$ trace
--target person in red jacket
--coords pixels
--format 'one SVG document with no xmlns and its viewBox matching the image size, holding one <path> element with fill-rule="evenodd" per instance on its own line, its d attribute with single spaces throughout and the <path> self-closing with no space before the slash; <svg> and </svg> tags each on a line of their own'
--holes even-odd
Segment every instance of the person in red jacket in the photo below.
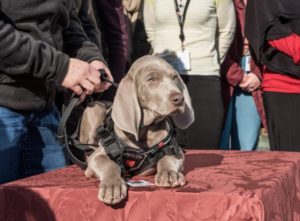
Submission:
<svg viewBox="0 0 300 221">
<path fill-rule="evenodd" d="M 251 57 L 249 51 L 248 42 L 244 35 L 245 15 L 247 0 L 234 0 L 237 20 L 236 23 L 236 30 L 233 42 L 226 58 L 221 67 L 223 82 L 223 92 L 228 91 L 230 92 L 225 94 L 224 100 L 227 104 L 230 97 L 230 101 L 227 110 L 225 125 L 222 134 L 220 145 L 220 149 L 254 150 L 256 149 L 261 127 L 261 121 L 266 126 L 261 92 L 260 88 L 261 82 L 261 71 L 254 61 Z M 228 94 L 230 95 L 228 99 Z"/>
<path fill-rule="evenodd" d="M 262 86 L 263 92 L 264 103 L 266 111 L 269 138 L 271 150 L 300 151 L 300 138 L 299 134 L 300 126 L 300 48 L 300 1 L 296 0 L 292 1 L 280 0 L 251 0 L 247 6 L 246 17 L 246 28 L 245 32 L 252 48 L 257 61 L 264 65 Z M 252 20 L 254 12 L 257 16 Z"/>
</svg>

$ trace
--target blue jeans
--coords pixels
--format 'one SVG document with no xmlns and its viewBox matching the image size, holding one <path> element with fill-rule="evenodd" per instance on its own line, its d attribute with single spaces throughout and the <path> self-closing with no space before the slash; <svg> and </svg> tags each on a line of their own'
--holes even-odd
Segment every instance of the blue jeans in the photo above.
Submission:
<svg viewBox="0 0 300 221">
<path fill-rule="evenodd" d="M 64 167 L 68 164 L 63 145 L 58 142 L 55 135 L 57 131 L 59 120 L 59 113 L 54 105 L 53 107 L 45 111 L 39 112 L 17 112 L 4 107 L 0 107 L 0 183 L 6 182 L 59 168 Z"/>
<path fill-rule="evenodd" d="M 233 96 L 230 102 L 227 114 L 224 128 L 222 132 L 220 146 L 219 144 L 220 149 L 225 149 L 244 150 L 248 151 L 255 150 L 256 148 L 260 132 L 261 121 L 258 113 L 256 107 L 255 103 L 251 94 L 242 90 L 236 87 Z"/>
</svg>

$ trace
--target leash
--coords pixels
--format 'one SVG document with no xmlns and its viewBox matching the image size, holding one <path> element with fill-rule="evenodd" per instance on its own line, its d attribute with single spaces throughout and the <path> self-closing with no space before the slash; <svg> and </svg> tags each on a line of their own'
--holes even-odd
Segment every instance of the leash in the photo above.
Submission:
<svg viewBox="0 0 300 221">
<path fill-rule="evenodd" d="M 76 128 L 75 132 L 70 136 L 69 137 L 66 125 L 75 107 L 85 101 L 81 101 L 79 96 L 74 93 L 72 93 L 69 103 L 63 109 L 61 118 L 59 124 L 57 134 L 57 139 L 61 142 L 65 144 L 65 149 L 68 156 L 73 163 L 77 165 L 82 169 L 86 169 L 87 165 L 86 161 L 85 160 L 86 154 L 92 152 L 94 149 L 91 147 L 98 147 L 98 145 L 85 144 L 81 143 L 76 138 L 76 134 L 77 130 Z M 99 74 L 101 80 L 104 81 L 111 83 L 113 87 L 118 87 L 118 84 L 110 80 L 109 79 L 107 74 L 104 69 L 100 69 L 99 72 L 100 76 Z M 72 146 L 77 148 L 71 149 Z M 102 95 L 102 92 L 98 98 Z"/>
<path fill-rule="evenodd" d="M 108 79 L 108 76 L 104 69 L 99 69 L 100 77 L 101 80 L 104 81 L 105 81 L 112 84 L 112 86 L 116 88 L 118 87 L 118 83 L 112 81 Z"/>
</svg>

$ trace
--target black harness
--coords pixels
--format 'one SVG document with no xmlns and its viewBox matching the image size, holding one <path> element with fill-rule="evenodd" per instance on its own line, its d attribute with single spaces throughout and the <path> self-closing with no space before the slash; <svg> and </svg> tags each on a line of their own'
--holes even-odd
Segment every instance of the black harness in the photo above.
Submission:
<svg viewBox="0 0 300 221">
<path fill-rule="evenodd" d="M 167 120 L 170 128 L 167 136 L 163 140 L 151 147 L 141 148 L 134 148 L 127 145 L 122 142 L 116 135 L 114 131 L 114 123 L 111 117 L 110 112 L 107 116 L 103 125 L 97 129 L 97 133 L 100 144 L 101 143 L 110 159 L 117 163 L 120 167 L 124 175 L 128 175 L 132 176 L 154 167 L 161 158 L 166 155 L 174 155 L 179 157 L 181 152 L 181 148 L 176 141 L 176 134 L 171 121 L 168 117 Z"/>
<path fill-rule="evenodd" d="M 173 155 L 179 157 L 182 151 L 176 140 L 176 132 L 170 119 L 167 118 L 168 123 L 170 128 L 167 136 L 163 140 L 151 147 L 141 148 L 134 148 L 126 145 L 117 137 L 114 131 L 114 123 L 111 116 L 111 112 L 109 112 L 106 117 L 104 123 L 97 130 L 97 137 L 100 143 L 104 148 L 106 153 L 110 158 L 112 160 L 118 164 L 121 169 L 123 175 L 133 176 L 155 166 L 162 157 L 166 155 Z M 84 171 L 87 167 L 86 157 L 92 154 L 99 145 L 84 144 L 79 142 L 78 137 L 78 129 L 73 134 L 69 135 L 67 128 L 67 122 L 72 112 L 79 102 L 79 97 L 73 96 L 70 100 L 69 104 L 64 108 L 59 125 L 57 136 L 59 140 L 65 144 L 67 154 L 72 162 L 77 165 Z M 77 123 L 79 128 L 80 119 Z"/>
</svg>

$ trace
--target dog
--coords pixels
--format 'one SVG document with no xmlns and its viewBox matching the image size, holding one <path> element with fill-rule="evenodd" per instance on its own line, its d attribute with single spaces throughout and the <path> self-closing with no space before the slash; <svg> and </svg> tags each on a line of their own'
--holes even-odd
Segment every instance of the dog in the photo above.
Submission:
<svg viewBox="0 0 300 221">
<path fill-rule="evenodd" d="M 140 58 L 133 63 L 127 75 L 121 80 L 111 107 L 111 118 L 114 124 L 113 129 L 116 136 L 119 140 L 132 148 L 139 149 L 143 147 L 149 148 L 158 143 L 167 136 L 170 129 L 170 124 L 167 119 L 169 117 L 178 128 L 185 129 L 193 123 L 194 119 L 194 113 L 188 91 L 184 83 L 178 73 L 165 60 L 153 55 L 147 55 Z M 105 150 L 105 147 L 98 140 L 96 131 L 104 122 L 108 112 L 108 105 L 100 102 L 95 102 L 94 104 L 87 107 L 83 114 L 80 126 L 80 142 L 94 145 L 99 143 L 99 146 L 91 155 L 87 157 L 87 164 L 88 166 L 84 173 L 88 177 L 95 177 L 99 179 L 100 183 L 98 197 L 100 201 L 110 205 L 118 203 L 126 197 L 127 193 L 127 186 L 121 174 L 121 169 L 118 163 L 110 158 Z M 182 173 L 183 169 L 184 155 L 181 148 L 178 155 L 164 155 L 153 167 L 143 172 L 143 176 L 156 172 L 155 179 L 155 185 L 161 187 L 170 187 L 183 186 L 185 183 L 185 179 Z"/>
</svg>

